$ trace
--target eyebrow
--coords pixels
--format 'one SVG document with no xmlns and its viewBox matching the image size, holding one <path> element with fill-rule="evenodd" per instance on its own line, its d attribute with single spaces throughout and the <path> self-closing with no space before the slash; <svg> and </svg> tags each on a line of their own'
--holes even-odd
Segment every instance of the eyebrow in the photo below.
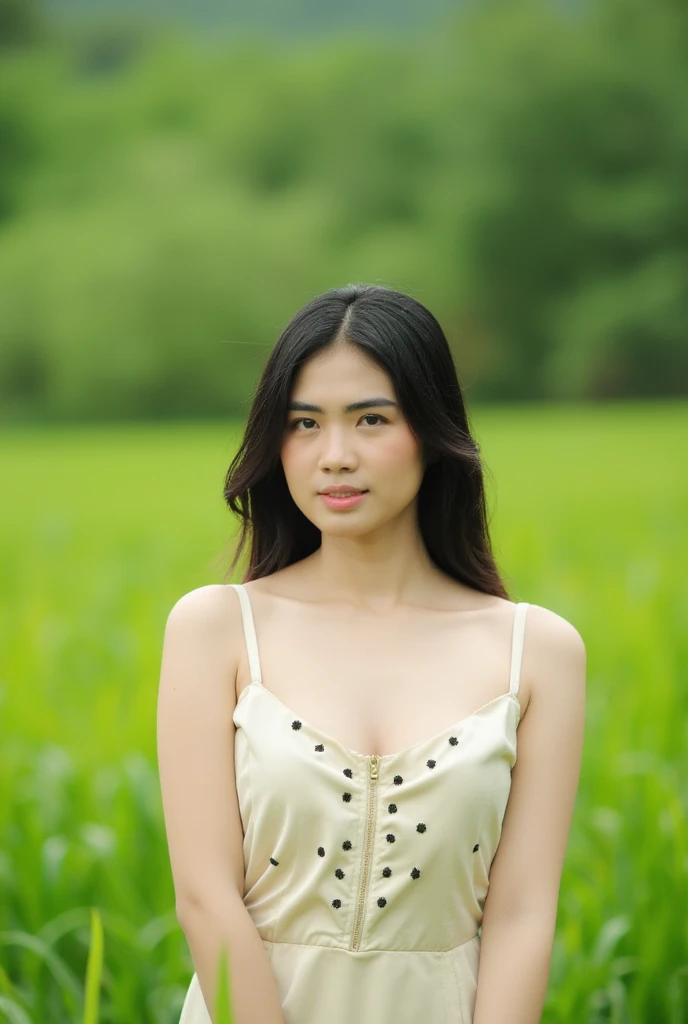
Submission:
<svg viewBox="0 0 688 1024">
<path fill-rule="evenodd" d="M 399 408 L 397 403 L 385 397 L 379 396 L 364 399 L 360 401 L 352 403 L 344 407 L 343 411 L 346 413 L 373 407 L 392 407 Z M 312 411 L 321 413 L 325 411 L 320 407 L 316 405 L 300 401 L 292 401 L 288 406 L 288 411 Z"/>
</svg>

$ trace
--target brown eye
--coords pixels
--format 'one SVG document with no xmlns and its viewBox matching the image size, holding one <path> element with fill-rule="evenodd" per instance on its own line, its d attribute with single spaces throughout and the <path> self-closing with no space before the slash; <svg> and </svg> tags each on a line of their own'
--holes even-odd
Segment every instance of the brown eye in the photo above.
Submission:
<svg viewBox="0 0 688 1024">
<path fill-rule="evenodd" d="M 299 424 L 312 424 L 316 422 L 311 418 L 302 417 L 292 421 L 289 425 L 289 429 L 293 431 L 297 428 Z M 361 418 L 361 420 L 367 420 L 372 419 L 380 421 L 382 423 L 389 423 L 388 419 L 380 414 L 364 414 Z M 378 423 L 368 424 L 375 427 Z M 306 432 L 310 431 L 310 427 L 306 428 Z"/>
</svg>

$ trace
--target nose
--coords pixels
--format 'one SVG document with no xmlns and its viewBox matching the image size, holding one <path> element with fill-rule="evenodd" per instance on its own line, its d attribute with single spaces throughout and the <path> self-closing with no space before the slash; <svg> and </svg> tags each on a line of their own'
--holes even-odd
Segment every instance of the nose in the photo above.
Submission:
<svg viewBox="0 0 688 1024">
<path fill-rule="evenodd" d="M 350 433 L 344 429 L 330 429 L 321 433 L 322 440 L 321 449 L 318 465 L 321 470 L 329 470 L 337 473 L 343 469 L 354 469 L 358 463 L 354 453 Z"/>
</svg>

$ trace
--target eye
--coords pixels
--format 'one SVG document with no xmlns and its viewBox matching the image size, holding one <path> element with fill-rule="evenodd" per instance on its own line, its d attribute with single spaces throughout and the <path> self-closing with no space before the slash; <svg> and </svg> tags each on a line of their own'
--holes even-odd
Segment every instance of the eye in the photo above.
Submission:
<svg viewBox="0 0 688 1024">
<path fill-rule="evenodd" d="M 295 429 L 298 425 L 298 424 L 307 422 L 312 423 L 316 421 L 308 418 L 301 418 L 293 421 L 289 424 L 290 429 Z"/>
<path fill-rule="evenodd" d="M 304 417 L 291 421 L 289 425 L 290 429 L 293 430 L 301 423 L 315 423 L 315 419 Z M 363 420 L 373 419 L 381 421 L 383 423 L 387 423 L 389 422 L 385 417 L 380 414 L 374 414 L 365 414 L 360 418 Z M 305 432 L 310 432 L 310 430 L 306 428 Z M 368 424 L 374 426 L 378 424 Z"/>
</svg>

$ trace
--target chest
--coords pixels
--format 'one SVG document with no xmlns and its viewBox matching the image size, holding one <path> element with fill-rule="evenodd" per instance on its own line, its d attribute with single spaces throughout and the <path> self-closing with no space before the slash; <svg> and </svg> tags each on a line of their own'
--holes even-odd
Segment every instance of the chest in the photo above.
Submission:
<svg viewBox="0 0 688 1024">
<path fill-rule="evenodd" d="M 509 636 L 507 620 L 495 621 L 495 617 L 429 611 L 391 618 L 364 618 L 323 608 L 283 605 L 256 616 L 256 630 L 263 685 L 302 720 L 337 739 L 345 748 L 388 755 L 417 744 L 470 714 L 508 690 L 509 662 Z M 237 674 L 237 694 L 251 681 L 245 649 L 240 656 Z"/>
</svg>

